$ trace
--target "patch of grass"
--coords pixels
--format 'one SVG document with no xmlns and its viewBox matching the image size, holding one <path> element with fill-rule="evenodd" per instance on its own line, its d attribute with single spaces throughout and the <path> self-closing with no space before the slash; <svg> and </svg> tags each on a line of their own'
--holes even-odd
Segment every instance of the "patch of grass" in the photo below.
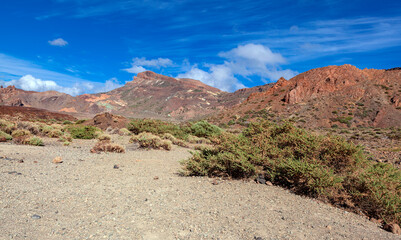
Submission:
<svg viewBox="0 0 401 240">
<path fill-rule="evenodd" d="M 107 134 L 102 134 L 96 138 L 100 141 L 107 141 L 111 140 L 111 136 Z"/>
<path fill-rule="evenodd" d="M 369 216 L 382 219 L 388 223 L 401 223 L 401 171 L 387 164 L 370 162 L 365 156 L 361 147 L 348 142 L 344 138 L 333 136 L 318 136 L 287 123 L 280 125 L 273 124 L 266 122 L 253 123 L 239 135 L 224 133 L 220 135 L 212 148 L 202 148 L 198 152 L 194 152 L 192 157 L 182 162 L 184 174 L 189 175 L 212 176 L 239 178 L 247 178 L 261 175 L 273 183 L 289 188 L 295 192 L 300 194 L 318 198 L 332 203 L 338 206 L 345 206 L 352 210 L 361 211 Z"/>
</svg>

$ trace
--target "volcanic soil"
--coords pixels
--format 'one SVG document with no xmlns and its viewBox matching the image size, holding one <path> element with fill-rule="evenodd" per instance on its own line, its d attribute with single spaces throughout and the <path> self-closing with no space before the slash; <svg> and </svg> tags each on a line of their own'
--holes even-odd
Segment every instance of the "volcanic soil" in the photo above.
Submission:
<svg viewBox="0 0 401 240">
<path fill-rule="evenodd" d="M 279 187 L 257 184 L 252 181 L 241 181 L 214 179 L 203 177 L 183 177 L 179 175 L 180 167 L 179 161 L 191 157 L 187 148 L 174 147 L 171 151 L 151 150 L 140 150 L 134 145 L 128 144 L 128 137 L 114 135 L 112 140 L 125 146 L 126 150 L 124 154 L 111 153 L 91 154 L 90 149 L 95 144 L 95 140 L 76 140 L 69 146 L 65 146 L 53 139 L 45 139 L 45 147 L 39 147 L 0 143 L 0 239 L 206 239 L 352 239 L 399 239 L 399 237 L 380 229 L 378 225 L 361 216 L 341 210 L 315 200 L 295 195 Z M 63 162 L 58 164 L 51 162 L 56 157 L 61 157 Z"/>
</svg>

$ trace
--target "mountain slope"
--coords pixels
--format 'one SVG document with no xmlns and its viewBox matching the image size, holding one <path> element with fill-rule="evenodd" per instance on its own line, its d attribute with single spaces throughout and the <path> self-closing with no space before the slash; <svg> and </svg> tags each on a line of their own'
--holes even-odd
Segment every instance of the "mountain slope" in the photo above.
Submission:
<svg viewBox="0 0 401 240">
<path fill-rule="evenodd" d="M 272 85 L 267 85 L 258 87 L 240 90 L 233 93 L 228 93 L 207 85 L 199 81 L 191 79 L 177 79 L 146 71 L 137 75 L 133 80 L 122 87 L 113 90 L 109 92 L 96 94 L 86 94 L 75 97 L 66 94 L 53 91 L 41 92 L 24 91 L 11 86 L 0 89 L 0 105 L 23 106 L 40 108 L 68 113 L 77 116 L 91 117 L 95 114 L 102 112 L 109 112 L 123 115 L 129 117 L 150 117 L 162 119 L 187 120 L 201 117 L 215 113 L 227 107 L 233 106 L 245 100 L 251 93 L 263 91 L 267 90 Z"/>
<path fill-rule="evenodd" d="M 216 118 L 225 121 L 232 119 L 246 121 L 253 118 L 262 117 L 274 120 L 282 118 L 291 118 L 302 125 L 313 127 L 329 127 L 334 125 L 345 126 L 358 126 L 397 127 L 401 126 L 401 70 L 397 69 L 384 70 L 366 69 L 362 70 L 350 65 L 332 66 L 314 69 L 300 74 L 289 80 L 282 78 L 278 80 L 276 84 L 267 91 L 251 94 L 246 101 L 232 109 L 223 112 Z"/>
</svg>

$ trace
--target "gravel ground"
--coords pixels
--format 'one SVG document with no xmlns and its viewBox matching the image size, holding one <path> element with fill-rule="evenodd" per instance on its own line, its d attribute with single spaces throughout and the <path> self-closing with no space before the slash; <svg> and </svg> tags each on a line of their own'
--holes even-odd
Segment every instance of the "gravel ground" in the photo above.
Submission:
<svg viewBox="0 0 401 240">
<path fill-rule="evenodd" d="M 224 181 L 197 177 L 182 177 L 177 174 L 180 168 L 179 161 L 190 156 L 188 149 L 175 147 L 172 151 L 138 150 L 128 144 L 126 154 L 92 154 L 88 152 L 95 141 L 75 141 L 71 146 L 65 147 L 50 139 L 46 139 L 46 147 L 21 146 L 8 143 L 0 143 L 0 239 L 178 239 L 259 239 L 401 239 L 381 229 L 375 224 L 360 216 L 340 210 L 314 200 L 297 196 L 282 188 L 241 181 Z M 63 163 L 55 164 L 51 161 L 58 156 L 62 157 Z M 127 138 L 118 138 L 119 142 L 128 142 Z"/>
</svg>

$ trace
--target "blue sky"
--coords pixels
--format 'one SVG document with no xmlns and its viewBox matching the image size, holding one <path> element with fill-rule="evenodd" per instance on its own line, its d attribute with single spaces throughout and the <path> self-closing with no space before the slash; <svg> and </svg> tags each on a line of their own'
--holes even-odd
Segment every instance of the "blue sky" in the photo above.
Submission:
<svg viewBox="0 0 401 240">
<path fill-rule="evenodd" d="M 213 1 L 208 0 L 196 1 L 179 0 L 173 1 L 151 0 L 138 1 L 130 0 L 38 0 L 34 1 L 2 1 L 0 9 L 0 83 L 4 85 L 13 84 L 23 89 L 36 91 L 57 90 L 74 95 L 105 91 L 123 85 L 139 72 L 147 70 L 174 77 L 187 77 L 197 79 L 226 91 L 232 91 L 244 87 L 250 87 L 276 81 L 281 76 L 288 78 L 313 68 L 330 65 L 353 64 L 360 68 L 376 68 L 383 69 L 401 66 L 401 1 L 328 0 L 268 1 L 253 0 Z"/>
</svg>

